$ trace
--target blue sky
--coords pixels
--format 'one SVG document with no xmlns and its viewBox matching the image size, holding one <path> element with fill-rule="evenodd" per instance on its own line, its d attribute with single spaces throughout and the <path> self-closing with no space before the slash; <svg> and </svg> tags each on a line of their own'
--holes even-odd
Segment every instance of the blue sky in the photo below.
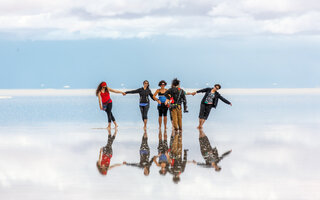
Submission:
<svg viewBox="0 0 320 200">
<path fill-rule="evenodd" d="M 19 0 L 0 3 L 0 89 L 25 88 L 62 88 L 66 86 L 73 88 L 95 88 L 100 81 L 106 80 L 112 88 L 133 88 L 140 87 L 143 80 L 148 79 L 151 83 L 151 87 L 156 87 L 159 80 L 164 79 L 168 81 L 175 77 L 181 79 L 184 87 L 203 87 L 218 82 L 225 88 L 287 88 L 320 87 L 319 77 L 320 45 L 320 7 L 316 1 L 311 0 L 307 2 L 299 0 L 261 1 L 242 0 L 210 1 L 203 0 L 196 2 L 187 0 L 143 2 L 139 0 L 129 1 L 99 1 L 89 4 L 85 1 L 69 0 L 43 3 L 42 1 L 32 0 L 23 7 Z"/>
</svg>

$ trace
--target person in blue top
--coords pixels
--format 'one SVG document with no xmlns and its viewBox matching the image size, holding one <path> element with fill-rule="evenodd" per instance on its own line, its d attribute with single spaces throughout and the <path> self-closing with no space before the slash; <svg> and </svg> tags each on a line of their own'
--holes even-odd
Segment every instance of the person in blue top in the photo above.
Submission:
<svg viewBox="0 0 320 200">
<path fill-rule="evenodd" d="M 231 102 L 221 96 L 217 91 L 222 88 L 220 84 L 215 84 L 213 88 L 210 88 L 210 87 L 202 89 L 192 93 L 190 94 L 194 95 L 197 93 L 205 93 L 205 94 L 201 102 L 199 116 L 199 125 L 200 126 L 196 127 L 200 129 L 203 128 L 203 125 L 208 118 L 209 115 L 212 108 L 216 108 L 218 103 L 218 101 L 219 99 L 223 101 L 223 102 L 232 106 Z"/>
<path fill-rule="evenodd" d="M 149 88 L 149 83 L 146 79 L 143 83 L 143 87 L 140 88 L 135 90 L 130 91 L 126 91 L 124 94 L 124 95 L 129 94 L 134 94 L 138 93 L 140 95 L 140 99 L 139 104 L 142 117 L 142 119 L 144 123 L 144 129 L 148 128 L 147 127 L 147 121 L 148 117 L 147 116 L 149 108 L 149 97 L 150 95 L 151 99 L 155 100 L 151 91 Z"/>
<path fill-rule="evenodd" d="M 166 175 L 167 172 L 171 163 L 171 159 L 168 153 L 168 152 L 167 133 L 165 129 L 164 134 L 164 138 L 162 141 L 162 133 L 160 128 L 159 131 L 159 138 L 158 151 L 158 155 L 153 157 L 153 161 L 156 165 L 156 166 L 160 167 L 159 173 L 162 175 Z M 158 162 L 157 160 L 158 158 Z"/>
<path fill-rule="evenodd" d="M 164 80 L 161 80 L 158 85 L 160 88 L 161 89 L 157 89 L 153 96 L 153 100 L 154 98 L 158 103 L 157 109 L 158 109 L 159 116 L 158 120 L 159 124 L 159 129 L 161 129 L 162 121 L 162 116 L 163 118 L 164 129 L 167 129 L 167 118 L 168 108 L 165 104 L 166 99 L 165 95 L 164 95 L 167 90 L 165 87 L 167 84 Z M 155 97 L 158 95 L 158 98 Z"/>
</svg>

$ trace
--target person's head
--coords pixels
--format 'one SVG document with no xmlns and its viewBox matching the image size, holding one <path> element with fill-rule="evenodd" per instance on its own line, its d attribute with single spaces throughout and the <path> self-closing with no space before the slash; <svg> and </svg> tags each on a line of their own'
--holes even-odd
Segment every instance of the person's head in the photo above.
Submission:
<svg viewBox="0 0 320 200">
<path fill-rule="evenodd" d="M 167 172 L 167 169 L 166 168 L 162 168 L 159 170 L 159 174 L 165 176 Z"/>
<path fill-rule="evenodd" d="M 147 80 L 143 81 L 143 86 L 144 88 L 148 88 L 149 90 L 149 82 L 150 81 Z"/>
<path fill-rule="evenodd" d="M 161 80 L 158 85 L 159 87 L 164 88 L 166 88 L 164 87 L 168 84 L 163 80 Z"/>
<path fill-rule="evenodd" d="M 103 89 L 105 89 L 105 91 L 109 92 L 108 89 L 106 82 L 101 82 L 98 86 L 96 90 L 96 96 L 98 96 L 98 93 Z"/>
<path fill-rule="evenodd" d="M 180 178 L 179 174 L 175 174 L 173 177 L 173 181 L 176 185 L 177 184 L 180 182 Z"/>
<path fill-rule="evenodd" d="M 176 87 L 179 86 L 180 82 L 181 81 L 176 78 L 172 80 L 172 87 Z"/>
<path fill-rule="evenodd" d="M 101 175 L 107 175 L 108 168 L 104 165 L 100 166 L 98 160 L 96 164 L 98 170 Z"/>
<path fill-rule="evenodd" d="M 147 166 L 145 166 L 144 169 L 144 175 L 147 176 L 149 175 L 150 171 L 149 167 Z"/>
<path fill-rule="evenodd" d="M 215 83 L 214 88 L 216 91 L 220 89 L 221 89 L 221 85 L 220 84 L 216 84 Z"/>
</svg>

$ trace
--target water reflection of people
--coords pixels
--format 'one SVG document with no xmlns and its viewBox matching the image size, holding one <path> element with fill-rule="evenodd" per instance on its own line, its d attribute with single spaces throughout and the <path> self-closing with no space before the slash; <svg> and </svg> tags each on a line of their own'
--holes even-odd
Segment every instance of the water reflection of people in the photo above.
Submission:
<svg viewBox="0 0 320 200">
<path fill-rule="evenodd" d="M 159 173 L 162 175 L 166 175 L 167 172 L 169 167 L 169 164 L 171 164 L 171 159 L 168 153 L 167 133 L 167 132 L 165 129 L 163 140 L 162 139 L 162 133 L 160 128 L 159 130 L 159 138 L 158 151 L 158 155 L 153 157 L 153 161 L 156 165 L 160 167 Z M 158 162 L 157 160 L 158 158 Z"/>
<path fill-rule="evenodd" d="M 122 163 L 128 166 L 131 166 L 141 168 L 143 169 L 145 177 L 146 176 L 148 176 L 150 172 L 150 167 L 153 161 L 152 158 L 149 162 L 150 154 L 150 149 L 148 145 L 148 139 L 147 132 L 148 131 L 144 130 L 144 134 L 143 135 L 141 144 L 139 154 L 140 152 L 140 162 L 138 163 L 128 163 L 125 161 Z"/>
<path fill-rule="evenodd" d="M 187 161 L 187 153 L 188 149 L 184 149 L 184 155 L 182 160 L 182 132 L 177 131 L 173 131 L 172 134 L 171 140 L 173 139 L 172 143 L 170 140 L 170 149 L 171 164 L 169 169 L 169 173 L 173 175 L 173 181 L 174 183 L 178 183 L 180 181 L 180 177 L 181 173 L 183 173 L 185 169 Z"/>
<path fill-rule="evenodd" d="M 196 162 L 197 165 L 202 167 L 209 168 L 213 168 L 217 171 L 220 171 L 221 169 L 221 168 L 218 164 L 223 158 L 232 152 L 232 150 L 230 150 L 224 153 L 219 157 L 218 151 L 216 147 L 212 148 L 210 142 L 208 138 L 205 134 L 202 129 L 199 129 L 199 139 L 201 154 L 205 161 L 205 163 Z"/>
<path fill-rule="evenodd" d="M 120 166 L 123 164 L 115 164 L 110 166 L 111 159 L 113 155 L 112 145 L 117 133 L 117 129 L 115 129 L 115 131 L 113 135 L 111 137 L 111 131 L 112 130 L 108 129 L 108 140 L 107 145 L 101 148 L 100 147 L 99 159 L 96 164 L 99 172 L 103 175 L 106 175 L 108 171 L 115 167 Z"/>
</svg>

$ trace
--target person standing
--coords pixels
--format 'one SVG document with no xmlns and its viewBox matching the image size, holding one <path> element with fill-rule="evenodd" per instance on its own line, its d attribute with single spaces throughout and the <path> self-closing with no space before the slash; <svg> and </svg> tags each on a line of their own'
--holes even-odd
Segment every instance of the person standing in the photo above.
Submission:
<svg viewBox="0 0 320 200">
<path fill-rule="evenodd" d="M 226 99 L 219 94 L 221 93 L 218 93 L 218 90 L 221 89 L 221 85 L 219 84 L 215 84 L 213 88 L 210 88 L 210 87 L 202 89 L 192 93 L 192 95 L 194 95 L 198 93 L 205 93 L 200 105 L 199 120 L 199 125 L 200 126 L 196 127 L 200 129 L 203 128 L 203 125 L 208 118 L 209 115 L 212 108 L 216 108 L 218 103 L 218 101 L 219 99 L 223 101 L 225 103 L 231 106 L 232 106 L 231 102 L 230 102 Z"/>
<path fill-rule="evenodd" d="M 148 96 L 152 97 L 150 98 L 154 100 L 155 100 L 151 91 L 149 88 L 149 83 L 146 79 L 143 83 L 143 87 L 140 88 L 135 90 L 130 91 L 126 91 L 124 94 L 124 95 L 129 94 L 134 94 L 138 93 L 140 96 L 140 98 L 139 105 L 142 117 L 142 119 L 144 123 L 144 129 L 148 128 L 147 127 L 147 123 L 149 106 L 150 101 Z"/>
<path fill-rule="evenodd" d="M 153 96 L 153 100 L 154 98 L 158 103 L 157 109 L 158 109 L 159 116 L 158 120 L 159 124 L 159 129 L 161 129 L 162 121 L 163 118 L 164 129 L 167 129 L 167 118 L 168 108 L 165 104 L 166 98 L 164 95 L 167 90 L 165 87 L 168 84 L 163 80 L 161 80 L 158 85 L 160 88 L 161 89 L 157 89 Z M 158 100 L 156 97 L 158 94 Z"/>
<path fill-rule="evenodd" d="M 186 102 L 186 92 L 182 89 L 180 87 L 180 82 L 176 77 L 172 82 L 172 87 L 165 92 L 165 97 L 167 98 L 165 103 L 166 105 L 169 104 L 171 112 L 172 119 L 173 125 L 175 130 L 179 130 L 182 131 L 182 109 L 181 104 L 185 102 Z M 186 103 L 184 107 L 184 112 L 187 112 L 186 105 Z M 171 100 L 169 99 L 172 98 Z"/>
<path fill-rule="evenodd" d="M 99 101 L 99 105 L 100 109 L 105 111 L 107 113 L 108 121 L 108 127 L 106 128 L 110 129 L 111 127 L 111 120 L 114 124 L 116 129 L 118 126 L 114 117 L 111 110 L 112 110 L 112 100 L 110 96 L 110 92 L 119 93 L 125 94 L 124 93 L 124 92 L 110 88 L 107 86 L 106 82 L 101 82 L 98 86 L 96 90 L 96 96 L 98 97 Z"/>
</svg>

